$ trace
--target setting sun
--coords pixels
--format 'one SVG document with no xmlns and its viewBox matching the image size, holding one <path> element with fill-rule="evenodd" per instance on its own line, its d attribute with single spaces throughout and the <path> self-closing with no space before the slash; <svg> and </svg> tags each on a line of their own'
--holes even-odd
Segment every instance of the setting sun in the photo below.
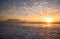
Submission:
<svg viewBox="0 0 60 39">
<path fill-rule="evenodd" d="M 52 22 L 52 18 L 46 18 L 46 22 Z"/>
</svg>

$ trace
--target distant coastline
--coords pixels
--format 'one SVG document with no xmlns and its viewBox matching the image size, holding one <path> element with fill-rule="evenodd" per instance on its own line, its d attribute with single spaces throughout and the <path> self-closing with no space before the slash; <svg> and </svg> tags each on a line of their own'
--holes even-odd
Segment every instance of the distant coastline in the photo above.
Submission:
<svg viewBox="0 0 60 39">
<path fill-rule="evenodd" d="M 38 23 L 42 24 L 46 24 L 48 23 L 55 24 L 60 24 L 60 22 L 30 22 L 22 21 L 18 19 L 9 19 L 5 21 L 0 21 L 0 23 L 34 23 L 32 24 L 36 23 L 40 24 Z"/>
</svg>

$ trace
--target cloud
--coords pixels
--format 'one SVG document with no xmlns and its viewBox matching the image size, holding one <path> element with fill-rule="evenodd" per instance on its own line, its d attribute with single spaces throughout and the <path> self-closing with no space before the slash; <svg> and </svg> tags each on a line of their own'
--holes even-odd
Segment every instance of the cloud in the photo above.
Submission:
<svg viewBox="0 0 60 39">
<path fill-rule="evenodd" d="M 58 15 L 58 14 L 55 14 L 55 11 L 56 13 L 60 13 L 60 11 L 57 11 L 60 10 L 59 4 L 60 5 L 60 1 L 59 0 L 0 0 L 0 11 L 1 12 L 0 15 L 2 15 L 2 16 L 11 17 L 13 16 L 13 17 L 24 17 L 25 15 L 26 17 L 34 17 L 34 16 L 38 16 L 39 17 L 39 16 L 45 16 L 46 15 L 47 16 L 47 13 L 49 14 L 51 14 L 52 11 L 54 12 L 53 14 Z M 53 9 L 53 10 L 52 9 Z M 51 11 L 52 10 L 52 11 Z M 47 12 L 46 12 L 47 11 Z M 60 14 L 59 14 L 60 15 Z"/>
</svg>

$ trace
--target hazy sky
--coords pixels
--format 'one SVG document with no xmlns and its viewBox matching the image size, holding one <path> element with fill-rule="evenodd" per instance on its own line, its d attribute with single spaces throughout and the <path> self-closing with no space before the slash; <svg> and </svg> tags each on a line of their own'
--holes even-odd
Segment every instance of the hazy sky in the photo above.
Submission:
<svg viewBox="0 0 60 39">
<path fill-rule="evenodd" d="M 60 19 L 60 0 L 0 0 L 0 20 L 9 19 L 13 19 L 11 18 L 17 19 L 15 18 L 24 20 L 31 19 L 29 20 L 35 19 L 35 20 L 39 19 L 39 20 L 44 18 L 45 17 L 49 16 L 47 17 L 51 17 L 55 18 L 53 17 Z"/>
</svg>

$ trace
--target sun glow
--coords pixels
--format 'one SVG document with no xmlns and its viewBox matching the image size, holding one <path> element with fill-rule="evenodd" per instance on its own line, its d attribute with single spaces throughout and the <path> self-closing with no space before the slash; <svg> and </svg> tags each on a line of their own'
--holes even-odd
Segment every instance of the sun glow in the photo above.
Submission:
<svg viewBox="0 0 60 39">
<path fill-rule="evenodd" d="M 46 17 L 46 22 L 48 22 L 49 23 L 53 21 L 53 19 L 49 17 L 47 19 Z"/>
</svg>

